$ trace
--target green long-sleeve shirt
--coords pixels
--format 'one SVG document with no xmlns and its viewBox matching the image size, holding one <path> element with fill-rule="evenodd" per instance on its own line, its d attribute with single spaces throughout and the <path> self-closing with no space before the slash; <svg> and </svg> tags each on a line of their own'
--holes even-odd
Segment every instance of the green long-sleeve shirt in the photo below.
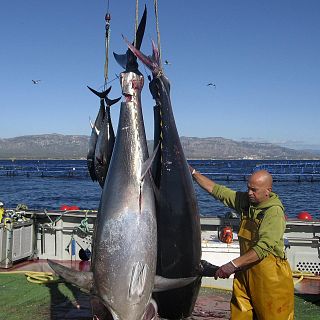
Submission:
<svg viewBox="0 0 320 320">
<path fill-rule="evenodd" d="M 258 231 L 258 240 L 252 248 L 256 252 L 260 259 L 262 259 L 271 253 L 276 256 L 283 258 L 285 257 L 284 250 L 284 242 L 283 237 L 286 225 L 284 213 L 284 208 L 278 196 L 272 192 L 270 194 L 270 198 L 266 201 L 257 205 L 250 204 L 247 192 L 237 192 L 219 184 L 215 184 L 212 191 L 212 194 L 214 198 L 220 201 L 229 208 L 233 209 L 240 214 L 242 218 L 246 212 L 251 220 L 256 218 L 258 214 L 262 212 L 264 216 Z"/>
</svg>

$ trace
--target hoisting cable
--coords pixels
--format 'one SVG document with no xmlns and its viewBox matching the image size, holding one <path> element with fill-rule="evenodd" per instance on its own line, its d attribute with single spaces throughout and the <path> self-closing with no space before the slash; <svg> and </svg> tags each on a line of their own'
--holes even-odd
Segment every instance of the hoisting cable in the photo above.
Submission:
<svg viewBox="0 0 320 320">
<path fill-rule="evenodd" d="M 110 34 L 110 24 L 111 16 L 109 12 L 109 0 L 107 2 L 107 12 L 105 16 L 105 23 L 106 21 L 105 30 L 105 56 L 104 75 L 104 81 L 105 79 L 104 89 L 106 89 L 107 82 L 108 78 L 108 70 L 109 56 L 109 52 Z"/>
<path fill-rule="evenodd" d="M 157 39 L 158 48 L 159 52 L 159 59 L 161 64 L 162 64 L 161 59 L 162 55 L 161 54 L 161 43 L 160 38 L 159 23 L 158 6 L 158 0 L 154 0 L 154 6 L 156 22 Z"/>
<path fill-rule="evenodd" d="M 135 33 L 134 38 L 134 45 L 136 48 L 136 35 L 138 27 L 138 22 L 139 24 L 138 19 L 139 19 L 138 14 L 138 7 L 139 3 L 138 0 L 136 0 L 135 16 L 135 30 L 134 35 Z"/>
</svg>

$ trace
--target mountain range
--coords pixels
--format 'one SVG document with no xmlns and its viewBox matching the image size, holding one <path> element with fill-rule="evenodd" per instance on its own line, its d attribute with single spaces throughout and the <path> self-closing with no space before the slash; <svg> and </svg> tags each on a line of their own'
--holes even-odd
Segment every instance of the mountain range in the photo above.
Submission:
<svg viewBox="0 0 320 320">
<path fill-rule="evenodd" d="M 320 159 L 320 154 L 316 152 L 296 150 L 269 143 L 241 141 L 237 141 L 220 137 L 214 137 L 202 138 L 181 136 L 180 140 L 186 156 L 189 159 L 257 159 L 261 160 L 268 159 L 291 159 L 295 160 L 302 159 L 306 159 L 315 160 Z M 13 138 L 0 139 L 0 159 L 86 159 L 89 140 L 90 136 L 82 135 L 43 134 L 41 135 L 33 135 L 21 136 Z M 151 151 L 153 147 L 153 140 L 148 140 L 148 149 Z"/>
</svg>

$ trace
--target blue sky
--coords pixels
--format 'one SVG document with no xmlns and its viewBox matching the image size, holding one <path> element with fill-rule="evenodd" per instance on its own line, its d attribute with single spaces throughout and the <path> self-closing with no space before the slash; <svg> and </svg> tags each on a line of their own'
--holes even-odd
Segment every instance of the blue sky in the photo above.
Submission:
<svg viewBox="0 0 320 320">
<path fill-rule="evenodd" d="M 165 67 L 165 72 L 171 83 L 171 98 L 179 135 L 202 137 L 219 136 L 236 140 L 266 141 L 286 144 L 287 146 L 312 145 L 320 149 L 319 129 L 320 117 L 320 0 L 210 0 L 184 1 L 158 0 L 162 56 L 163 60 L 167 59 L 171 64 Z M 89 117 L 95 119 L 100 101 L 86 88 L 87 84 L 100 91 L 104 83 L 104 17 L 107 10 L 108 1 L 58 0 L 54 1 L 32 0 L 9 0 L 2 4 L 0 14 L 0 62 L 1 66 L 0 85 L 0 115 L 1 119 L 0 138 L 8 138 L 23 135 L 51 133 L 90 135 Z M 122 53 L 127 50 L 121 34 L 133 40 L 135 17 L 135 0 L 109 0 L 109 10 L 112 15 L 109 63 L 109 79 L 112 86 L 110 98 L 115 98 L 121 95 L 120 85 L 115 75 L 122 71 L 113 58 L 112 52 Z M 153 4 L 153 0 L 139 1 L 139 15 L 142 15 L 144 4 L 148 7 L 147 26 L 142 48 L 145 53 L 151 53 L 151 39 L 157 40 Z M 153 139 L 153 103 L 146 81 L 142 96 L 143 110 L 147 137 Z M 113 124 L 117 125 L 119 113 L 119 104 L 112 108 Z M 149 73 L 144 67 L 139 66 L 146 78 Z M 42 79 L 36 86 L 31 79 Z M 217 87 L 207 86 L 211 81 Z"/>
</svg>

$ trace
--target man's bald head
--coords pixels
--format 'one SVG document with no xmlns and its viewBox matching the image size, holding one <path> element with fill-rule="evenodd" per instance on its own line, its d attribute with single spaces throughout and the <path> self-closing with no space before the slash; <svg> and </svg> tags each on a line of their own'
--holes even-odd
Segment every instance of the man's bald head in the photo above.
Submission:
<svg viewBox="0 0 320 320">
<path fill-rule="evenodd" d="M 251 203 L 258 204 L 265 201 L 269 198 L 270 193 L 272 190 L 272 186 L 273 180 L 271 175 L 268 171 L 264 170 L 260 170 L 255 172 L 249 177 L 248 182 L 248 193 L 249 199 Z"/>
<path fill-rule="evenodd" d="M 249 181 L 256 183 L 267 188 L 272 188 L 273 179 L 271 175 L 268 171 L 264 170 L 260 170 L 255 172 L 249 177 Z"/>
</svg>

